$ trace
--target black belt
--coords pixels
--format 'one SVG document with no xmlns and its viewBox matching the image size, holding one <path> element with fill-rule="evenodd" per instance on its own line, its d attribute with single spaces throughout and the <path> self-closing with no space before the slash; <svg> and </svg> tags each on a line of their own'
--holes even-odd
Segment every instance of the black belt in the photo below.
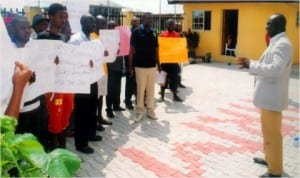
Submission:
<svg viewBox="0 0 300 178">
<path fill-rule="evenodd" d="M 38 97 L 34 99 L 26 102 L 25 101 L 24 106 L 27 106 L 35 103 L 41 100 L 40 99 L 39 97 Z"/>
</svg>

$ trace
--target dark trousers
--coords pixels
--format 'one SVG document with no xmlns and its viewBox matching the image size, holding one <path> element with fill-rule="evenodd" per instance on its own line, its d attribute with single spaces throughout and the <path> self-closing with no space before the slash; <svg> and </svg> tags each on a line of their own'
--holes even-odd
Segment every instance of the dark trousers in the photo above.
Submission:
<svg viewBox="0 0 300 178">
<path fill-rule="evenodd" d="M 106 111 L 112 111 L 112 107 L 116 108 L 120 106 L 120 101 L 121 87 L 121 83 L 122 73 L 118 71 L 110 70 L 108 70 L 108 82 L 107 87 L 106 105 Z"/>
<path fill-rule="evenodd" d="M 179 85 L 180 77 L 179 79 L 180 66 L 176 63 L 172 64 L 161 64 L 161 69 L 167 73 L 167 78 L 166 83 L 164 87 L 162 87 L 163 91 L 168 85 L 170 89 L 170 90 L 174 92 L 176 91 Z"/>
<path fill-rule="evenodd" d="M 35 136 L 36 136 L 39 141 L 41 141 L 41 129 L 42 131 L 41 124 L 41 108 L 39 105 L 39 107 L 31 111 L 20 113 L 19 116 L 18 123 L 16 129 L 16 133 L 21 133 L 19 134 L 27 133 L 31 133 Z"/>
<path fill-rule="evenodd" d="M 125 104 L 128 105 L 132 105 L 132 100 L 131 102 L 132 95 L 136 95 L 136 82 L 135 75 L 131 76 L 128 72 L 126 75 L 125 93 Z"/>
<path fill-rule="evenodd" d="M 98 103 L 97 95 L 98 91 L 97 82 L 96 82 L 92 84 L 91 85 L 91 90 L 90 94 L 76 94 L 75 97 L 74 117 L 75 131 L 75 144 L 76 148 L 80 148 L 88 146 L 88 143 L 89 139 L 96 135 L 97 111 L 97 107 Z"/>
<path fill-rule="evenodd" d="M 21 133 L 19 134 L 26 133 L 31 133 L 35 136 L 37 137 L 38 141 L 42 144 L 45 149 L 47 149 L 48 145 L 48 113 L 46 108 L 45 99 L 44 95 L 42 95 L 33 100 L 35 100 L 40 102 L 40 106 L 37 108 L 31 111 L 25 112 L 19 114 L 18 124 L 16 128 L 16 133 Z"/>
</svg>

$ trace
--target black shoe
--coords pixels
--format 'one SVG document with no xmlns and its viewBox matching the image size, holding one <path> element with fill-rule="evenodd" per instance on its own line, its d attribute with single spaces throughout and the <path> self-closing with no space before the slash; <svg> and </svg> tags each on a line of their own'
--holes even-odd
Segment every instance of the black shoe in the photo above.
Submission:
<svg viewBox="0 0 300 178">
<path fill-rule="evenodd" d="M 183 102 L 183 101 L 179 96 L 175 95 L 174 94 L 173 101 L 179 102 Z"/>
<path fill-rule="evenodd" d="M 119 107 L 114 108 L 113 110 L 116 111 L 125 111 L 125 108 L 123 108 L 119 106 Z"/>
<path fill-rule="evenodd" d="M 264 159 L 256 157 L 253 158 L 253 159 L 255 163 L 260 164 L 266 166 L 268 166 L 268 164 Z"/>
<path fill-rule="evenodd" d="M 101 141 L 102 139 L 102 137 L 98 135 L 96 135 L 94 136 L 88 140 L 92 141 Z"/>
<path fill-rule="evenodd" d="M 107 117 L 112 118 L 114 118 L 115 117 L 112 111 L 107 111 Z"/>
<path fill-rule="evenodd" d="M 265 173 L 264 174 L 259 176 L 260 178 L 267 177 L 281 177 L 281 175 L 275 175 L 267 172 Z"/>
<path fill-rule="evenodd" d="M 106 129 L 100 124 L 98 124 L 96 128 L 97 131 L 104 131 Z"/>
<path fill-rule="evenodd" d="M 112 125 L 112 122 L 108 120 L 104 119 L 102 119 L 98 121 L 100 124 L 105 125 Z"/>
<path fill-rule="evenodd" d="M 179 85 L 180 88 L 186 88 L 186 86 L 184 86 L 181 82 Z"/>
<path fill-rule="evenodd" d="M 134 110 L 134 108 L 131 104 L 127 104 L 129 105 L 126 105 L 126 108 L 129 110 Z"/>
<path fill-rule="evenodd" d="M 94 149 L 88 146 L 84 147 L 78 148 L 75 149 L 78 151 L 86 154 L 90 154 L 94 153 Z"/>
</svg>

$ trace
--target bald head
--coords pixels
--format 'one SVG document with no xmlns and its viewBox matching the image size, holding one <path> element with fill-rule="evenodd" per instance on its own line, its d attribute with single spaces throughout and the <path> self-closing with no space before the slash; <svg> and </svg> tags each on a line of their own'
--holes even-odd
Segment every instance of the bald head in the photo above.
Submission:
<svg viewBox="0 0 300 178">
<path fill-rule="evenodd" d="M 95 21 L 95 17 L 90 14 L 85 14 L 81 16 L 80 21 L 81 27 L 83 32 L 87 35 L 94 31 L 96 26 Z"/>
<path fill-rule="evenodd" d="M 99 16 L 96 16 L 96 33 L 98 33 L 100 29 L 106 29 L 107 27 L 106 19 L 101 15 L 97 15 Z"/>
<path fill-rule="evenodd" d="M 286 28 L 285 30 L 286 22 L 286 17 L 285 19 L 284 15 L 280 14 L 274 14 L 270 16 L 268 20 L 266 29 L 269 36 L 272 37 L 279 33 L 284 32 L 285 32 Z"/>
</svg>

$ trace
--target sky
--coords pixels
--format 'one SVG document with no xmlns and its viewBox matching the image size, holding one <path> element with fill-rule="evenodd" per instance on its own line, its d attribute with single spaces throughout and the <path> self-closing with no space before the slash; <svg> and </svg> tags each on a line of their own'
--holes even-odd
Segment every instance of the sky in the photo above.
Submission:
<svg viewBox="0 0 300 178">
<path fill-rule="evenodd" d="M 88 1 L 96 3 L 99 2 L 104 1 L 109 2 L 107 1 L 112 2 L 112 1 L 130 9 L 137 11 L 149 11 L 156 14 L 160 12 L 163 14 L 171 13 L 182 14 L 183 10 L 182 5 L 168 5 L 167 0 L 90 0 Z M 13 8 L 13 9 L 17 8 L 21 8 L 25 5 L 37 6 L 39 1 L 41 6 L 45 6 L 47 7 L 50 3 L 55 2 L 61 2 L 63 3 L 67 0 L 0 0 L 0 7 L 2 8 L 6 7 L 7 8 Z M 161 4 L 161 9 L 160 7 Z"/>
</svg>

